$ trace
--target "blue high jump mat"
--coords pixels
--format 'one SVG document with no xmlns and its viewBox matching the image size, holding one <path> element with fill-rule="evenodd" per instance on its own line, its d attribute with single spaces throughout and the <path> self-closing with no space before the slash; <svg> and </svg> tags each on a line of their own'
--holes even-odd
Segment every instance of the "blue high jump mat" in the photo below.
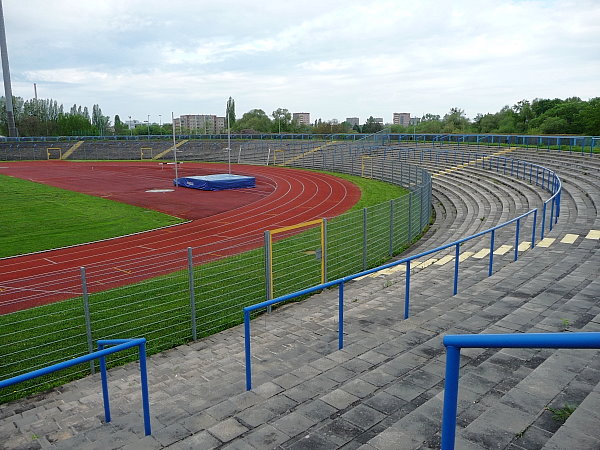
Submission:
<svg viewBox="0 0 600 450">
<path fill-rule="evenodd" d="M 214 174 L 211 175 L 180 177 L 173 180 L 174 185 L 201 190 L 216 191 L 230 189 L 251 188 L 255 188 L 255 177 L 229 174 Z"/>
</svg>

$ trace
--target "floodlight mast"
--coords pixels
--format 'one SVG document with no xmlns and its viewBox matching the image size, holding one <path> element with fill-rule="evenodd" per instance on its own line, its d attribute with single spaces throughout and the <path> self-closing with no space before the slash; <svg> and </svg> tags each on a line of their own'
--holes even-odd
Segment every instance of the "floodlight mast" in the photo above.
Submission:
<svg viewBox="0 0 600 450">
<path fill-rule="evenodd" d="M 228 148 L 227 146 L 228 152 L 228 173 L 231 174 L 231 146 L 230 141 L 231 137 L 230 132 L 230 122 L 229 109 L 227 112 L 227 117 L 228 137 Z"/>
<path fill-rule="evenodd" d="M 0 50 L 3 73 L 6 107 L 8 131 L 9 137 L 17 137 L 18 133 L 16 127 L 14 117 L 10 76 L 7 48 L 2 2 L 1 0 L 0 1 Z"/>
<path fill-rule="evenodd" d="M 173 152 L 174 158 L 175 172 L 175 176 L 176 180 L 175 184 L 176 188 L 178 185 L 177 181 L 178 177 L 178 165 L 176 152 L 177 150 L 176 146 L 175 131 L 174 114 L 172 111 L 172 124 L 173 144 Z"/>
</svg>

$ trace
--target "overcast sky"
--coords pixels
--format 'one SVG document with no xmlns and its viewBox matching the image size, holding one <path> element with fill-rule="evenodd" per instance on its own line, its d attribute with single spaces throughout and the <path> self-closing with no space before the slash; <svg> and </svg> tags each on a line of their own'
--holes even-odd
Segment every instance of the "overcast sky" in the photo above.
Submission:
<svg viewBox="0 0 600 450">
<path fill-rule="evenodd" d="M 90 107 L 96 102 L 113 121 L 115 113 L 125 120 L 130 116 L 137 119 L 170 122 L 170 114 L 224 114 L 228 96 L 235 98 L 237 116 L 257 107 L 269 114 L 280 106 L 294 112 L 311 112 L 311 121 L 358 116 L 362 123 L 371 115 L 391 121 L 393 112 L 410 112 L 413 117 L 428 113 L 444 115 L 452 107 L 462 108 L 471 119 L 478 113 L 495 112 L 522 99 L 578 96 L 585 100 L 600 95 L 600 0 L 572 0 L 506 1 L 502 0 L 320 1 L 162 0 L 3 0 L 13 94 L 28 99 L 34 96 L 33 84 L 37 82 L 38 98 L 54 98 L 68 109 L 73 103 Z"/>
</svg>

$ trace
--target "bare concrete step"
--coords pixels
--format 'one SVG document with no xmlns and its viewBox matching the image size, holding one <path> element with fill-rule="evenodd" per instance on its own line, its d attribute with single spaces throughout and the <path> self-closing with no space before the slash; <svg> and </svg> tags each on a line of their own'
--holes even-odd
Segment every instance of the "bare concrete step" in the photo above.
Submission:
<svg viewBox="0 0 600 450">
<path fill-rule="evenodd" d="M 510 258 L 498 256 L 494 276 L 487 278 L 485 263 L 468 260 L 461 263 L 460 293 L 454 297 L 448 290 L 452 264 L 416 271 L 413 278 L 411 319 L 403 321 L 403 274 L 347 284 L 346 347 L 337 351 L 337 292 L 332 290 L 258 318 L 252 324 L 254 391 L 244 391 L 242 327 L 151 357 L 149 365 L 152 409 L 153 436 L 143 437 L 136 364 L 109 371 L 114 422 L 104 425 L 98 377 L 88 377 L 37 397 L 2 406 L 0 410 L 0 440 L 6 448 L 306 448 L 436 448 L 439 444 L 444 358 L 442 335 L 450 333 L 569 331 L 598 329 L 600 241 L 581 238 L 594 218 L 584 191 L 567 186 L 570 197 L 556 229 L 549 235 L 558 240 L 548 248 L 524 252 L 517 263 L 509 263 Z M 499 437 L 500 448 L 558 448 L 570 439 L 582 448 L 600 438 L 587 411 L 595 407 L 599 369 L 597 354 L 574 354 L 549 350 L 497 350 L 475 349 L 463 351 L 459 427 L 460 448 L 483 448 L 487 434 Z M 558 407 L 566 400 L 575 399 L 584 407 L 572 415 L 564 426 L 551 431 L 546 406 Z M 516 195 L 496 209 L 498 219 L 503 217 L 500 209 L 535 202 L 535 189 L 531 197 Z M 558 244 L 568 231 L 581 235 L 574 245 Z M 551 382 L 552 388 L 535 397 L 540 379 Z M 457 230 L 472 223 L 456 221 Z M 499 426 L 489 429 L 488 418 Z M 471 199 L 479 196 L 467 187 Z M 577 429 L 587 431 L 577 439 Z"/>
</svg>

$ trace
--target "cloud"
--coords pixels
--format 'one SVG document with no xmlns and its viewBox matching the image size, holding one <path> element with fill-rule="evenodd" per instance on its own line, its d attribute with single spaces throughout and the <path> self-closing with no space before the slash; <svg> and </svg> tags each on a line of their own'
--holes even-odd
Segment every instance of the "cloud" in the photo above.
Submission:
<svg viewBox="0 0 600 450">
<path fill-rule="evenodd" d="M 64 104 L 100 104 L 105 113 L 129 115 L 184 113 L 222 113 L 227 97 L 234 96 L 239 115 L 252 108 L 262 108 L 268 113 L 278 107 L 312 112 L 312 117 L 383 116 L 389 121 L 393 112 L 445 114 L 453 105 L 465 109 L 472 118 L 478 112 L 493 111 L 524 98 L 545 97 L 596 96 L 600 48 L 600 3 L 595 1 L 531 0 L 458 0 L 451 2 L 425 1 L 306 1 L 302 3 L 265 1 L 258 3 L 227 0 L 217 3 L 145 0 L 89 2 L 59 0 L 55 2 L 4 0 L 4 9 L 15 95 L 31 97 L 35 81 L 41 96 L 52 97 Z"/>
</svg>

